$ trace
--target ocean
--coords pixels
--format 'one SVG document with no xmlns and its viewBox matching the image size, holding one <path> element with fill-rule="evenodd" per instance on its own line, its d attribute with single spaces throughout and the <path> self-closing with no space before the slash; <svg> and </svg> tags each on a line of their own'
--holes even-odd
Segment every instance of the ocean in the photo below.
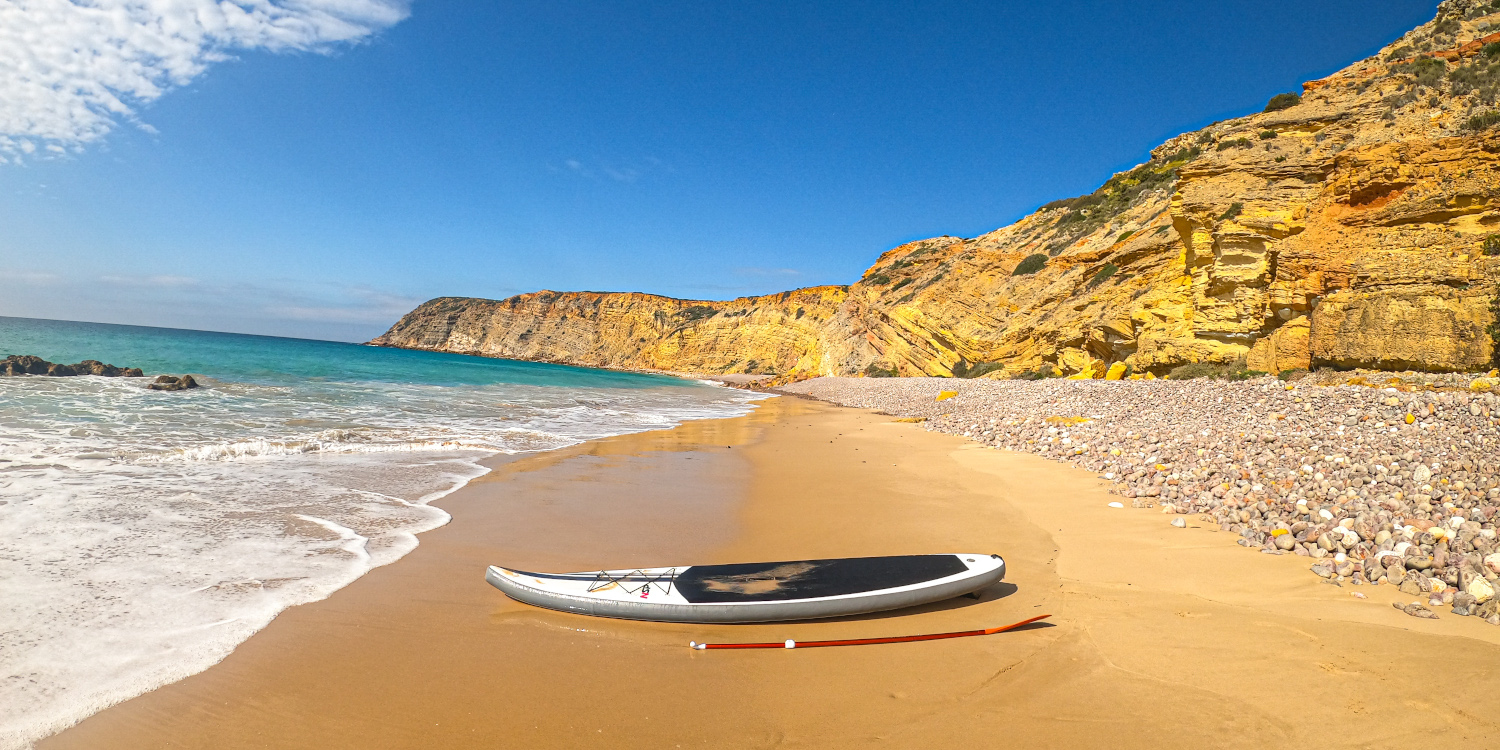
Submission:
<svg viewBox="0 0 1500 750">
<path fill-rule="evenodd" d="M 757 395 L 684 379 L 330 342 L 180 330 L 0 317 L 0 355 L 31 354 L 65 364 L 91 358 L 156 374 L 192 373 L 205 387 L 181 392 L 150 392 L 147 378 L 0 376 L 0 749 L 21 748 L 98 710 L 209 667 L 287 608 L 326 597 L 373 568 L 395 561 L 418 545 L 420 533 L 447 523 L 447 514 L 429 504 L 487 471 L 478 462 L 489 455 L 556 449 L 596 438 L 748 413 Z"/>
</svg>

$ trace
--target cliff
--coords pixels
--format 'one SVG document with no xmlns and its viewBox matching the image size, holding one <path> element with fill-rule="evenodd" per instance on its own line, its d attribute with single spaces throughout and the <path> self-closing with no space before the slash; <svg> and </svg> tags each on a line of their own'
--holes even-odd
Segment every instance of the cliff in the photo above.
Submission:
<svg viewBox="0 0 1500 750">
<path fill-rule="evenodd" d="M 639 293 L 561 292 L 544 291 L 520 295 L 501 301 L 464 298 L 438 298 L 419 306 L 371 344 L 607 368 L 652 369 L 709 373 L 769 373 L 818 372 L 824 370 L 822 335 L 847 295 L 844 287 L 815 287 L 766 296 L 741 298 L 727 302 L 684 300 Z"/>
<path fill-rule="evenodd" d="M 790 378 L 816 374 L 1013 375 L 1045 368 L 1101 377 L 1114 362 L 1157 374 L 1190 362 L 1244 363 L 1268 371 L 1321 366 L 1458 371 L 1487 369 L 1496 357 L 1493 331 L 1500 261 L 1500 32 L 1500 13 L 1475 0 L 1446 0 L 1435 17 L 1372 57 L 1272 101 L 1265 111 L 1182 135 L 1155 149 L 1149 162 L 1114 176 L 1091 195 L 1053 202 L 1011 225 L 975 238 L 940 237 L 900 246 L 882 255 L 860 280 L 847 287 L 819 287 L 725 302 L 680 300 L 635 293 L 533 293 L 501 301 L 445 298 L 425 303 L 370 343 L 595 366 L 686 371 L 770 373 Z"/>
</svg>

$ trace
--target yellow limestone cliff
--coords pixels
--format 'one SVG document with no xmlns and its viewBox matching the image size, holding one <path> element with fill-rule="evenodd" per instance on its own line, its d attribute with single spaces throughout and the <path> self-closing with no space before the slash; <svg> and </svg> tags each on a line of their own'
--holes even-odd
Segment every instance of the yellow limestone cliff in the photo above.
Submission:
<svg viewBox="0 0 1500 750">
<path fill-rule="evenodd" d="M 939 237 L 888 250 L 855 284 L 724 301 L 680 300 L 638 293 L 538 292 L 499 301 L 440 297 L 406 315 L 374 344 L 603 367 L 725 373 L 768 373 L 790 378 L 823 374 L 1012 375 L 1046 368 L 1101 377 L 1113 370 L 1160 374 L 1185 363 L 1246 361 L 1248 368 L 1273 372 L 1318 366 L 1465 371 L 1491 367 L 1500 267 L 1500 14 L 1478 0 L 1446 0 L 1435 18 L 1370 58 L 1273 101 L 1267 111 L 1219 123 L 1162 144 L 1145 164 L 1116 175 L 1093 194 L 1051 203 L 1012 225 L 975 238 Z"/>
</svg>

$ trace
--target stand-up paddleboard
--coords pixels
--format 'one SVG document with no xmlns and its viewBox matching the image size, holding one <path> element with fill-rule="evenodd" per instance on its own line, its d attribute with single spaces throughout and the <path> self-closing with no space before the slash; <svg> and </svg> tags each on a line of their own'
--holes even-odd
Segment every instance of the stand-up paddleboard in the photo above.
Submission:
<svg viewBox="0 0 1500 750">
<path fill-rule="evenodd" d="M 526 572 L 490 566 L 485 579 L 513 599 L 540 607 L 598 616 L 655 621 L 706 623 L 743 623 L 824 618 L 896 609 L 949 599 L 985 589 L 1003 578 L 1006 566 L 998 554 L 938 554 L 653 568 L 558 574 Z"/>
</svg>

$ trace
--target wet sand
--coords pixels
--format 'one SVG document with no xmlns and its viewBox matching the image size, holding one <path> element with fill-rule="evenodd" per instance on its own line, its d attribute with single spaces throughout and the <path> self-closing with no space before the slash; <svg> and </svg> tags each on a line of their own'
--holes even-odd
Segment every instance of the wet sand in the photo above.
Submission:
<svg viewBox="0 0 1500 750">
<path fill-rule="evenodd" d="M 1111 509 L 1103 480 L 1037 457 L 994 450 L 868 412 L 779 397 L 748 417 L 699 423 L 496 463 L 496 471 L 440 502 L 454 521 L 424 536 L 415 552 L 317 603 L 290 609 L 213 669 L 111 708 L 40 744 L 41 748 L 284 748 L 1061 747 L 1259 747 L 1287 741 L 1338 747 L 1388 747 L 1404 740 L 1496 744 L 1500 736 L 1500 632 L 1474 618 L 1413 619 L 1391 608 L 1393 588 L 1341 588 L 1316 582 L 1296 557 L 1247 556 L 1228 534 L 1204 528 L 1174 529 L 1160 513 Z M 824 622 L 743 626 L 664 625 L 605 620 L 539 610 L 509 601 L 482 580 L 485 564 L 555 570 L 929 552 L 998 552 L 1008 559 L 1008 578 L 977 601 L 963 599 L 910 611 Z M 1050 612 L 1052 626 L 980 638 L 899 645 L 793 651 L 691 651 L 687 641 L 809 640 L 973 629 L 1012 622 Z"/>
</svg>

